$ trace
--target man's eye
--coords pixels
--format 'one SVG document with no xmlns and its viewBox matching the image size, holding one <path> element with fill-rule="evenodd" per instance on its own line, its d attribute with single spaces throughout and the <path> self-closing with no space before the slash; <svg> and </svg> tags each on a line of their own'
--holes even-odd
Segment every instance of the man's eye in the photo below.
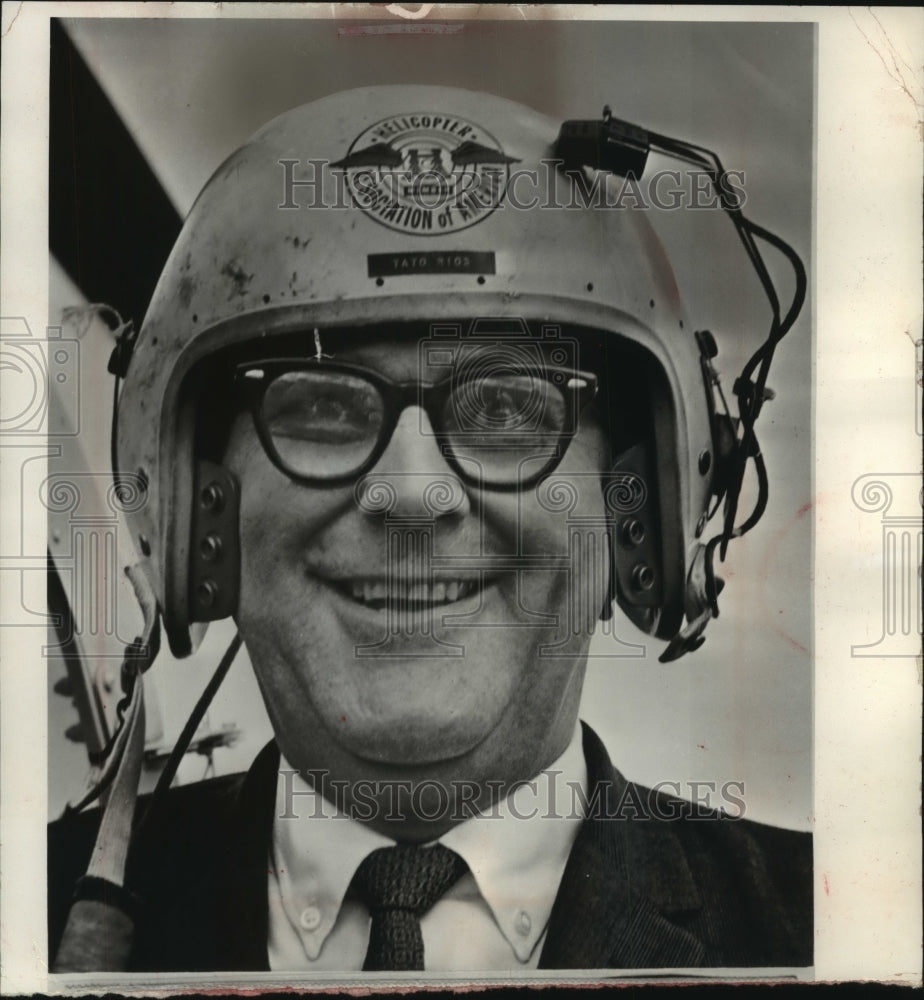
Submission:
<svg viewBox="0 0 924 1000">
<path fill-rule="evenodd" d="M 332 441 L 356 440 L 376 431 L 381 415 L 381 402 L 373 389 L 358 379 L 342 375 L 333 383 L 312 373 L 293 373 L 277 380 L 267 393 L 264 403 L 264 413 L 272 435 L 303 440 Z"/>
<path fill-rule="evenodd" d="M 495 442 L 499 435 L 515 435 L 519 438 L 530 437 L 539 434 L 560 433 L 564 419 L 564 398 L 546 380 L 520 373 L 512 373 L 463 383 L 454 394 L 444 420 L 444 426 L 449 430 L 464 434 L 489 435 Z"/>
<path fill-rule="evenodd" d="M 343 424 L 348 421 L 359 422 L 361 415 L 352 411 L 342 399 L 329 396 L 322 396 L 309 400 L 305 419 L 310 422 Z"/>
<path fill-rule="evenodd" d="M 468 397 L 469 408 L 475 423 L 486 429 L 505 431 L 514 430 L 531 424 L 534 417 L 537 386 L 532 378 L 520 376 L 512 376 L 504 379 L 494 379 L 483 382 Z"/>
<path fill-rule="evenodd" d="M 485 416 L 490 423 L 502 423 L 507 426 L 515 426 L 522 417 L 523 410 L 522 399 L 518 400 L 511 392 L 503 388 L 489 389 L 483 393 L 484 410 Z"/>
</svg>

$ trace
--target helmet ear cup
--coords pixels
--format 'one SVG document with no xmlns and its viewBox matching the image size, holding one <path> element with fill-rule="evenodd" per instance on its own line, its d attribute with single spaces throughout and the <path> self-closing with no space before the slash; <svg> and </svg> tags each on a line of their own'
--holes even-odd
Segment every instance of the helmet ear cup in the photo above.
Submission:
<svg viewBox="0 0 924 1000">
<path fill-rule="evenodd" d="M 638 444 L 622 453 L 618 458 L 604 488 L 606 505 L 610 520 L 612 590 L 622 609 L 635 625 L 650 634 L 655 630 L 664 599 L 665 590 L 657 491 L 644 445 Z"/>
<path fill-rule="evenodd" d="M 239 522 L 239 487 L 233 474 L 221 465 L 203 460 L 196 464 L 195 485 L 189 559 L 189 583 L 188 604 L 191 622 L 205 622 L 225 618 L 237 612 L 240 569 Z"/>
</svg>

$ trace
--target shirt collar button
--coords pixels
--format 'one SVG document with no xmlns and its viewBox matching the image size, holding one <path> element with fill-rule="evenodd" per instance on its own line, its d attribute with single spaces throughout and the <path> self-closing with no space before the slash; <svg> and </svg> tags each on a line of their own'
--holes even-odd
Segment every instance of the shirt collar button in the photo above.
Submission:
<svg viewBox="0 0 924 1000">
<path fill-rule="evenodd" d="M 320 910 L 315 906 L 308 906 L 302 911 L 299 921 L 301 926 L 305 931 L 312 932 L 316 930 L 321 922 L 322 916 Z"/>
<path fill-rule="evenodd" d="M 524 937 L 528 935 L 531 929 L 532 923 L 529 914 L 524 910 L 520 910 L 517 915 L 515 922 L 515 926 L 518 933 Z"/>
</svg>

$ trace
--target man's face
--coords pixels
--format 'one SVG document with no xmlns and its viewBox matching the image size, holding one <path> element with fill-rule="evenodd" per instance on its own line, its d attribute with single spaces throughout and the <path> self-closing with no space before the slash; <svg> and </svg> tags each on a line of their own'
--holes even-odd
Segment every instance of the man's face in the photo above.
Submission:
<svg viewBox="0 0 924 1000">
<path fill-rule="evenodd" d="M 602 431 L 589 410 L 550 481 L 520 492 L 504 492 L 465 485 L 447 465 L 424 412 L 413 405 L 403 411 L 385 452 L 371 471 L 350 486 L 310 487 L 291 480 L 268 460 L 247 412 L 236 419 L 225 460 L 240 482 L 242 567 L 238 623 L 255 667 L 280 746 L 291 763 L 303 768 L 322 765 L 332 747 L 338 758 L 400 766 L 433 765 L 471 756 L 507 760 L 527 778 L 561 753 L 575 725 L 589 636 L 605 597 L 609 568 L 603 537 L 604 509 L 600 475 L 606 467 L 607 448 Z M 416 339 L 381 338 L 343 347 L 331 340 L 323 345 L 338 361 L 366 366 L 397 382 L 438 380 L 420 365 Z M 594 558 L 575 558 L 568 518 L 592 524 Z M 578 493 L 573 503 L 562 503 L 551 488 L 556 480 L 568 480 Z M 554 656 L 541 650 L 559 644 Z"/>
</svg>

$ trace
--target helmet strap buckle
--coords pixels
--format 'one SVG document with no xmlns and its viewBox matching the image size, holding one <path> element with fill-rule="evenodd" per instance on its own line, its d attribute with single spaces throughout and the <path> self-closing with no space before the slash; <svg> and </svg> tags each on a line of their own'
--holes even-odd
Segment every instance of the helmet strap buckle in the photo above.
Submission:
<svg viewBox="0 0 924 1000">
<path fill-rule="evenodd" d="M 659 657 L 659 662 L 670 662 L 698 649 L 705 641 L 704 632 L 710 621 L 718 616 L 717 598 L 724 587 L 724 580 L 712 573 L 712 546 L 700 544 L 697 548 L 687 580 L 685 592 L 685 613 L 688 624 L 676 633 Z"/>
</svg>

